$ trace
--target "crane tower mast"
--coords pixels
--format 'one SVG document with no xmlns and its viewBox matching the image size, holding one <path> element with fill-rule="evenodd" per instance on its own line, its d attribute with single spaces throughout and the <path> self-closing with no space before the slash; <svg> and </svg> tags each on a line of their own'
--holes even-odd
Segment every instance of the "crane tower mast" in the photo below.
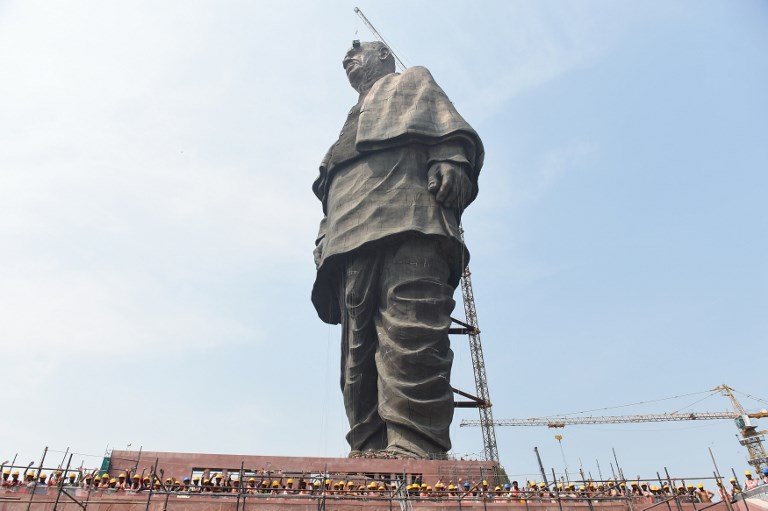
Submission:
<svg viewBox="0 0 768 511">
<path fill-rule="evenodd" d="M 471 281 L 471 273 L 468 266 L 463 271 L 461 281 L 462 295 L 465 312 L 466 322 L 470 327 L 468 335 L 477 395 L 478 398 L 488 405 L 479 407 L 480 423 L 482 429 L 485 458 L 489 461 L 499 462 L 498 450 L 496 440 L 495 429 L 484 361 L 473 291 Z"/>
<path fill-rule="evenodd" d="M 736 425 L 741 432 L 740 444 L 747 448 L 749 455 L 748 463 L 754 467 L 756 471 L 760 472 L 764 467 L 768 467 L 768 457 L 762 442 L 762 437 L 767 431 L 757 431 L 757 426 L 751 423 L 750 418 L 759 417 L 764 417 L 766 413 L 749 414 L 734 395 L 733 389 L 723 384 L 711 390 L 721 392 L 729 398 L 733 407 L 738 415 L 735 419 Z"/>
</svg>

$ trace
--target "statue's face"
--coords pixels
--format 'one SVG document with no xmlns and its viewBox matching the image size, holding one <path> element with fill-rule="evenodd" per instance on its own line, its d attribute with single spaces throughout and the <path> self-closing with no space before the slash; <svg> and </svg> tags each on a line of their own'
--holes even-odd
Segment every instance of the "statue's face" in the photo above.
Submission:
<svg viewBox="0 0 768 511">
<path fill-rule="evenodd" d="M 389 55 L 388 51 L 384 52 L 378 47 L 370 43 L 363 42 L 354 45 L 346 53 L 342 63 L 350 83 L 354 89 L 361 92 L 363 88 L 369 87 L 377 78 L 387 73 L 383 69 L 382 64 L 383 60 Z"/>
</svg>

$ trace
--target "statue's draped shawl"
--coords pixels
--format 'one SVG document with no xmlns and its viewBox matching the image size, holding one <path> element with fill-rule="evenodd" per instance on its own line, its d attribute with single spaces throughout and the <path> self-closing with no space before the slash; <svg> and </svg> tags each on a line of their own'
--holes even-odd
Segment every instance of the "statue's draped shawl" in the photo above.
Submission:
<svg viewBox="0 0 768 511">
<path fill-rule="evenodd" d="M 358 121 L 354 148 L 361 155 L 351 163 L 333 166 L 330 150 L 320 167 L 320 175 L 313 185 L 313 191 L 322 202 L 326 217 L 322 222 L 318 242 L 328 233 L 311 298 L 321 319 L 328 323 L 337 324 L 340 318 L 336 293 L 339 264 L 347 255 L 385 239 L 395 241 L 395 237 L 417 234 L 437 237 L 443 241 L 446 255 L 454 260 L 453 285 L 458 285 L 458 276 L 468 260 L 468 253 L 461 243 L 458 231 L 458 212 L 442 207 L 426 189 L 427 168 L 430 161 L 459 160 L 471 179 L 475 196 L 477 189 L 477 177 L 483 162 L 483 146 L 477 134 L 459 114 L 426 68 L 414 67 L 401 74 L 386 75 L 376 82 L 363 100 Z M 451 155 L 457 146 L 462 154 L 455 158 Z M 329 194 L 334 201 L 329 207 Z"/>
<path fill-rule="evenodd" d="M 400 74 L 389 74 L 378 80 L 372 87 L 364 101 L 359 118 L 356 147 L 361 153 L 389 148 L 405 144 L 416 143 L 431 145 L 439 144 L 448 139 L 460 139 L 469 153 L 468 158 L 471 164 L 470 177 L 475 185 L 483 164 L 484 150 L 481 139 L 472 127 L 463 119 L 445 93 L 437 84 L 428 70 L 417 65 Z M 330 179 L 328 166 L 330 150 L 320 165 L 320 174 L 313 184 L 313 192 L 321 201 L 326 212 L 327 186 Z"/>
<path fill-rule="evenodd" d="M 400 75 L 394 74 L 387 75 L 375 83 L 364 103 L 361 111 L 357 139 L 357 147 L 361 152 L 381 149 L 407 143 L 437 144 L 449 137 L 467 137 L 468 148 L 472 153 L 469 158 L 474 170 L 474 179 L 482 166 L 484 154 L 482 143 L 474 130 L 459 114 L 442 89 L 436 84 L 429 71 L 423 67 L 412 67 Z"/>
</svg>

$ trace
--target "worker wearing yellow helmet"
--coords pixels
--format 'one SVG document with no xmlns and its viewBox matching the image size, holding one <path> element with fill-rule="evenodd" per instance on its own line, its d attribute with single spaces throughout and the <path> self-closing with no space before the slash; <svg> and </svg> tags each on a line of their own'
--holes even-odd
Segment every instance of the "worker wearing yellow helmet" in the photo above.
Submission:
<svg viewBox="0 0 768 511">
<path fill-rule="evenodd" d="M 5 487 L 6 485 L 5 483 L 9 480 L 11 472 L 10 469 L 4 469 L 2 475 L 2 486 Z"/>
<path fill-rule="evenodd" d="M 64 486 L 69 487 L 77 487 L 78 483 L 76 481 L 77 474 L 74 472 L 70 472 L 72 473 L 69 473 L 67 478 L 68 480 L 64 484 Z"/>
<path fill-rule="evenodd" d="M 201 492 L 200 481 L 200 476 L 196 475 L 192 477 L 191 484 L 189 488 L 189 492 L 192 493 L 197 493 Z"/>
<path fill-rule="evenodd" d="M 744 473 L 746 478 L 743 486 L 745 490 L 750 490 L 757 487 L 759 484 L 759 480 L 753 477 L 751 471 L 747 470 Z"/>
<path fill-rule="evenodd" d="M 11 478 L 8 482 L 7 488 L 16 488 L 21 485 L 22 482 L 19 480 L 20 472 L 17 470 L 13 470 L 11 473 Z"/>
<path fill-rule="evenodd" d="M 115 487 L 121 490 L 125 490 L 129 488 L 129 483 L 126 482 L 126 474 L 121 472 L 118 476 Z"/>
<path fill-rule="evenodd" d="M 712 503 L 712 498 L 716 494 L 706 489 L 702 483 L 698 483 L 695 494 L 697 499 L 700 503 Z"/>
<path fill-rule="evenodd" d="M 249 477 L 245 483 L 244 487 L 243 492 L 249 494 L 253 494 L 257 493 L 258 488 L 257 487 L 257 481 L 255 477 Z M 190 488 L 190 493 L 192 490 Z"/>
<path fill-rule="evenodd" d="M 731 493 L 722 481 L 718 479 L 716 482 L 718 489 L 718 494 L 721 500 L 725 502 L 730 502 L 732 498 L 732 494 Z"/>
</svg>

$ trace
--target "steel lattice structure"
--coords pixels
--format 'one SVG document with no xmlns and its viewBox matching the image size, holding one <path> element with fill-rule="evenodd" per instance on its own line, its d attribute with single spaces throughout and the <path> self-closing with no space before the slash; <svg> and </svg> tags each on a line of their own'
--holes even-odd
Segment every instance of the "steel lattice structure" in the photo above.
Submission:
<svg viewBox="0 0 768 511">
<path fill-rule="evenodd" d="M 470 327 L 468 335 L 477 396 L 486 405 L 479 407 L 480 420 L 476 421 L 482 428 L 485 460 L 499 462 L 499 458 L 492 409 L 487 380 L 476 310 L 469 267 L 466 267 L 462 273 L 461 284 L 466 321 Z M 465 425 L 463 420 L 461 426 Z"/>
</svg>

